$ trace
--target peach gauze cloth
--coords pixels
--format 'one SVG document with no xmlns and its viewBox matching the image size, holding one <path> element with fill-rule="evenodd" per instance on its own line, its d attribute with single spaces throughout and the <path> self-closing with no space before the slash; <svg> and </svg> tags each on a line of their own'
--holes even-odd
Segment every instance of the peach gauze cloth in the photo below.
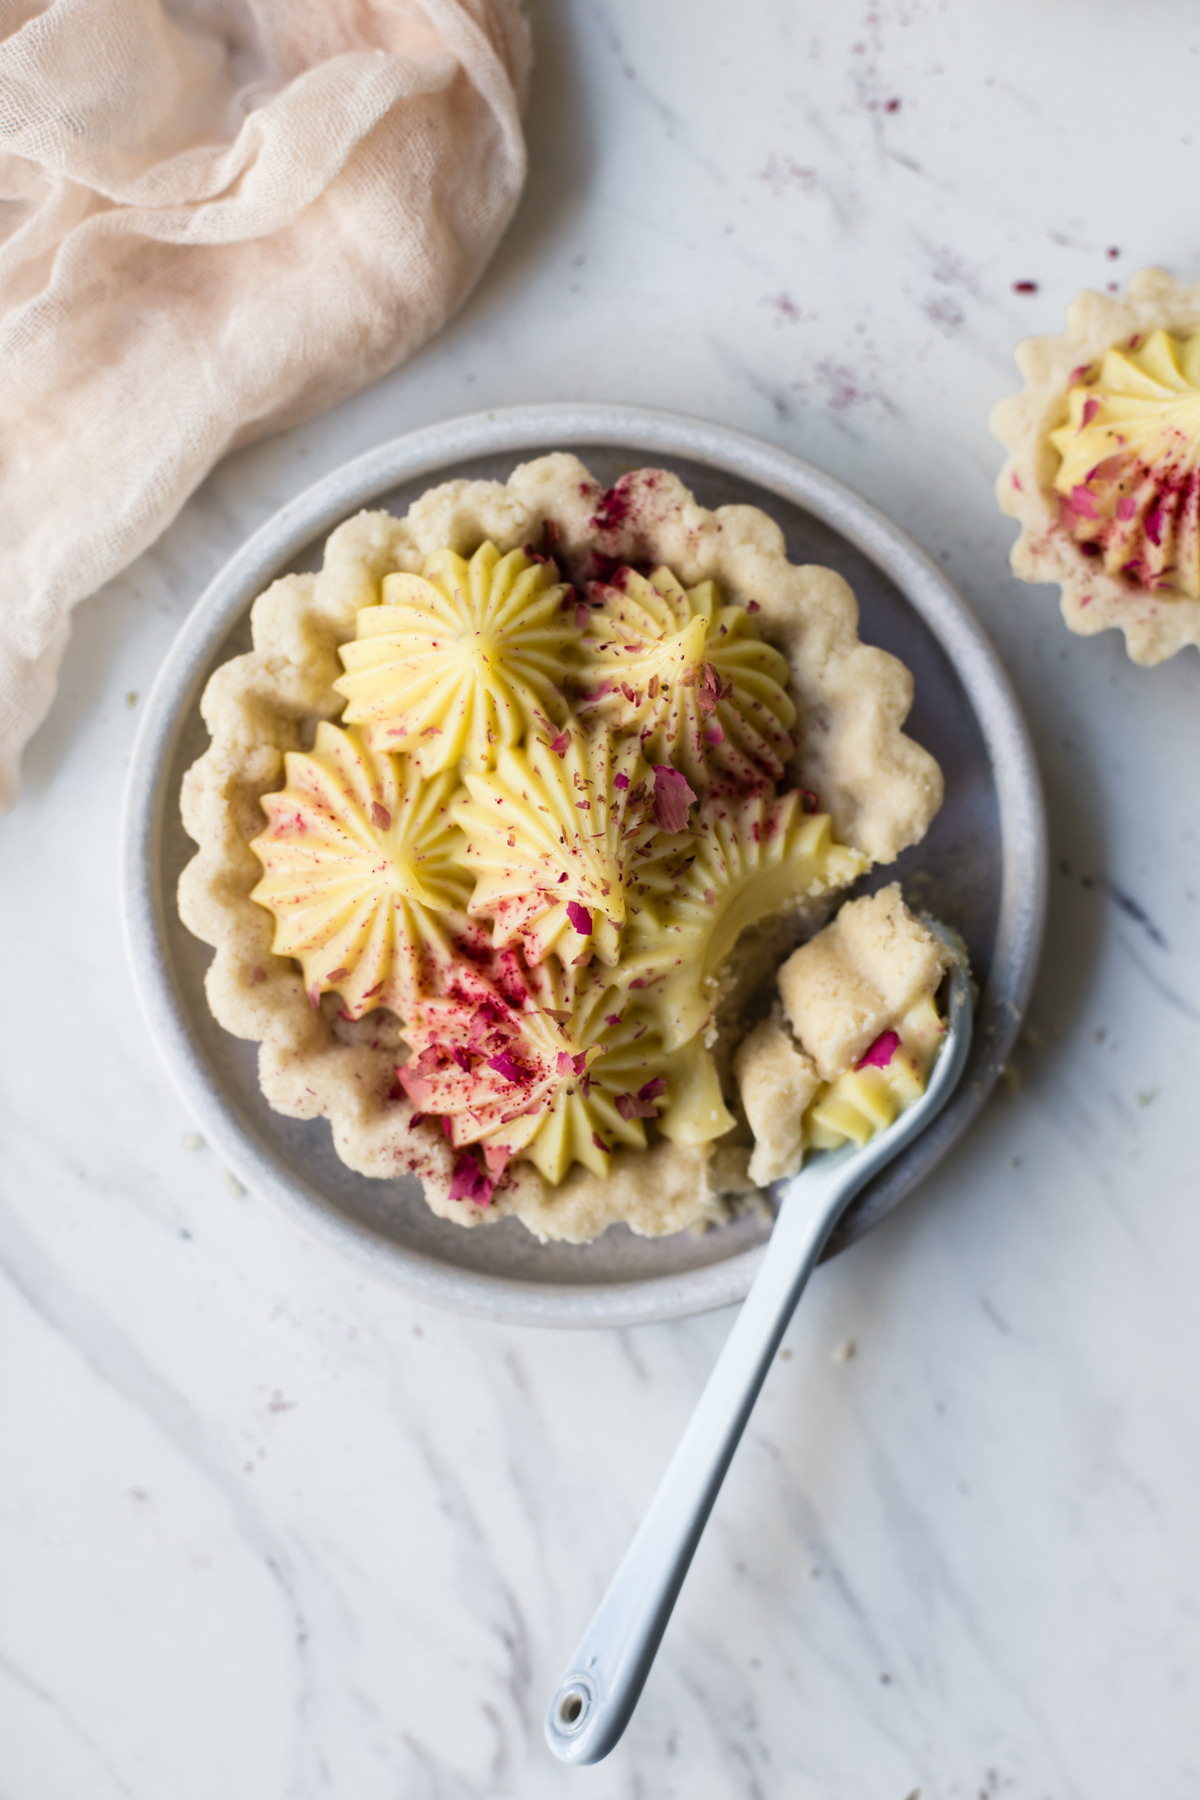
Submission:
<svg viewBox="0 0 1200 1800">
<path fill-rule="evenodd" d="M 151 543 L 225 451 L 327 407 L 399 363 L 444 323 L 473 286 L 516 206 L 526 167 L 519 113 L 531 52 L 518 0 L 157 0 L 0 0 L 0 812 L 15 801 L 20 750 L 50 707 L 71 611 Z"/>
</svg>

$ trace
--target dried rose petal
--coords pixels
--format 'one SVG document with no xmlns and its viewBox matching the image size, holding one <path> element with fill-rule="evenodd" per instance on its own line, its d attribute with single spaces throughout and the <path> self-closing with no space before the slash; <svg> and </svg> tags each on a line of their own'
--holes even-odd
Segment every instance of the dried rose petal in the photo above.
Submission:
<svg viewBox="0 0 1200 1800">
<path fill-rule="evenodd" d="M 623 1120 L 628 1121 L 633 1118 L 656 1118 L 659 1112 L 653 1101 L 644 1101 L 629 1092 L 616 1095 L 614 1102 L 618 1112 Z"/>
<path fill-rule="evenodd" d="M 686 829 L 688 808 L 698 800 L 683 774 L 668 765 L 653 765 L 654 783 L 654 817 L 660 828 L 669 833 L 676 833 Z"/>
<path fill-rule="evenodd" d="M 496 1184 L 469 1149 L 457 1156 L 452 1173 L 449 1195 L 450 1200 L 466 1199 L 484 1209 L 490 1204 Z"/>
<path fill-rule="evenodd" d="M 568 901 L 566 908 L 567 914 L 571 924 L 577 933 L 585 937 L 590 936 L 593 929 L 593 920 L 592 913 L 581 904 L 575 901 Z"/>
<path fill-rule="evenodd" d="M 871 1067 L 884 1068 L 889 1064 L 900 1044 L 900 1039 L 897 1031 L 889 1030 L 880 1035 L 870 1046 L 856 1065 L 856 1069 Z"/>
<path fill-rule="evenodd" d="M 525 1078 L 525 1073 L 509 1051 L 505 1050 L 488 1059 L 487 1066 L 511 1083 L 521 1083 Z"/>
</svg>

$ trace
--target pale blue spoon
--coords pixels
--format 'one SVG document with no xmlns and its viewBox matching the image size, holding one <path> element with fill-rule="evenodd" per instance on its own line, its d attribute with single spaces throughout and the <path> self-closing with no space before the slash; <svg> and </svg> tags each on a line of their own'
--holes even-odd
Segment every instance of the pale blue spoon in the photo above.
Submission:
<svg viewBox="0 0 1200 1800">
<path fill-rule="evenodd" d="M 554 1694 L 545 1720 L 545 1736 L 551 1750 L 565 1763 L 592 1764 L 604 1758 L 620 1739 L 633 1712 L 716 1497 L 772 1361 L 809 1276 L 838 1220 L 865 1183 L 914 1139 L 945 1105 L 961 1076 L 970 1044 L 973 1017 L 969 974 L 960 941 L 934 921 L 928 921 L 953 952 L 946 1035 L 923 1097 L 862 1148 L 852 1145 L 811 1157 L 799 1174 L 779 1186 L 779 1210 L 762 1264 L 654 1499 Z"/>
</svg>

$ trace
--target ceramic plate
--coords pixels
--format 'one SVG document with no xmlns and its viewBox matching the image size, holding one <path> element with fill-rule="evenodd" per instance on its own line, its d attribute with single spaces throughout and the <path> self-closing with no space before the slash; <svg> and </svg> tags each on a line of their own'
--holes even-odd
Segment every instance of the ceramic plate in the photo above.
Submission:
<svg viewBox="0 0 1200 1800">
<path fill-rule="evenodd" d="M 874 886 L 899 876 L 909 898 L 963 933 L 982 992 L 970 1065 L 954 1100 L 927 1132 L 859 1197 L 830 1248 L 837 1251 L 867 1231 L 919 1182 L 980 1108 L 1007 1055 L 1031 986 L 1043 923 L 1046 863 L 1042 800 L 1028 736 L 1004 671 L 978 624 L 941 571 L 901 530 L 841 483 L 777 448 L 720 427 L 657 411 L 611 406 L 545 405 L 465 417 L 399 438 L 334 471 L 286 506 L 244 545 L 199 599 L 168 655 L 146 706 L 129 773 L 124 831 L 124 916 L 133 973 L 150 1027 L 175 1082 L 213 1148 L 252 1191 L 279 1204 L 308 1229 L 427 1299 L 498 1319 L 560 1325 L 618 1325 L 671 1318 L 733 1302 L 745 1295 L 758 1265 L 766 1227 L 751 1217 L 705 1233 L 650 1241 L 616 1226 L 591 1246 L 541 1245 L 514 1219 L 468 1231 L 432 1216 L 414 1180 L 374 1181 L 353 1174 L 336 1159 L 326 1122 L 295 1122 L 270 1111 L 257 1088 L 255 1045 L 229 1037 L 208 1012 L 202 983 L 211 952 L 181 925 L 174 905 L 178 875 L 195 850 L 178 816 L 181 778 L 208 743 L 197 701 L 213 668 L 250 647 L 249 610 L 255 596 L 279 574 L 319 567 L 323 541 L 338 523 L 366 505 L 401 512 L 425 489 L 456 475 L 504 480 L 516 464 L 551 449 L 575 450 L 604 484 L 645 463 L 674 470 L 706 507 L 738 502 L 762 507 L 782 526 L 792 562 L 829 565 L 847 577 L 861 604 L 861 637 L 898 655 L 914 673 L 916 697 L 907 730 L 936 756 L 946 776 L 946 801 L 926 840 L 876 876 Z"/>
</svg>

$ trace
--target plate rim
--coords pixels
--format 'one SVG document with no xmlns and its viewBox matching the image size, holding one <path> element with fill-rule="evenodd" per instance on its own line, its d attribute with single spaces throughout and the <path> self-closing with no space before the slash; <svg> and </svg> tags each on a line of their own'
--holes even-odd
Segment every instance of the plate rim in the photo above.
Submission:
<svg viewBox="0 0 1200 1800">
<path fill-rule="evenodd" d="M 595 1284 L 539 1283 L 456 1267 L 401 1245 L 340 1214 L 316 1192 L 285 1176 L 236 1116 L 196 1047 L 171 970 L 165 938 L 159 854 L 171 761 L 213 651 L 254 596 L 311 540 L 400 483 L 432 475 L 472 456 L 589 445 L 672 454 L 740 477 L 800 506 L 841 534 L 890 578 L 939 642 L 967 693 L 991 762 L 997 799 L 1004 870 L 991 977 L 1002 974 L 1004 1020 L 993 1049 L 996 1070 L 1015 1036 L 1035 976 L 1044 926 L 1048 865 L 1045 805 L 1030 736 L 1006 670 L 979 622 L 943 571 L 900 526 L 843 482 L 791 452 L 732 428 L 666 410 L 618 404 L 545 402 L 462 415 L 393 438 L 325 473 L 263 522 L 215 574 L 184 619 L 150 690 L 131 754 L 121 817 L 121 912 L 127 955 L 143 1016 L 175 1088 L 226 1165 L 254 1193 L 268 1199 L 320 1240 L 422 1299 L 495 1321 L 556 1326 L 623 1326 L 675 1319 L 742 1300 L 764 1254 L 763 1244 L 692 1271 Z M 928 1133 L 922 1178 L 976 1114 L 992 1082 L 980 1094 L 949 1109 Z M 892 1208 L 882 1204 L 854 1233 L 861 1236 Z"/>
</svg>

